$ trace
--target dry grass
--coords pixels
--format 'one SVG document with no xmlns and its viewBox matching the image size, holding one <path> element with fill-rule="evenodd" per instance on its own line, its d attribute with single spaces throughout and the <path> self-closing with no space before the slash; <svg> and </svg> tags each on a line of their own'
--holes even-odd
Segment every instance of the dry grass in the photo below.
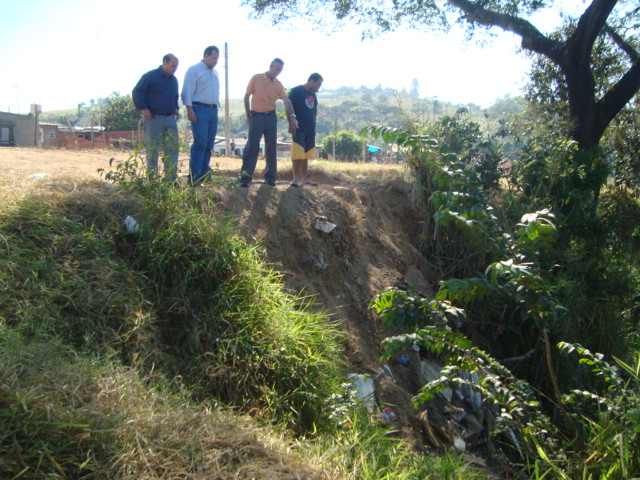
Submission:
<svg viewBox="0 0 640 480">
<path fill-rule="evenodd" d="M 114 463 L 109 466 L 110 473 L 104 478 L 147 478 L 162 479 L 191 478 L 250 479 L 255 478 L 300 479 L 326 479 L 326 476 L 301 463 L 292 452 L 291 447 L 265 430 L 259 429 L 250 419 L 196 406 L 173 405 L 161 394 L 156 393 L 150 396 L 149 390 L 141 386 L 133 372 L 123 371 L 114 376 L 105 377 L 99 380 L 98 406 L 106 418 L 119 418 L 118 427 L 115 431 L 118 445 L 123 446 Z"/>
<path fill-rule="evenodd" d="M 6 348 L 0 356 L 0 372 L 4 382 L 0 391 L 0 403 L 4 411 L 14 413 L 13 419 L 21 422 L 25 437 L 31 432 L 32 448 L 25 450 L 24 437 L 20 444 L 4 444 L 0 458 L 0 478 L 44 478 L 54 462 L 68 475 L 75 471 L 80 475 L 73 478 L 109 479 L 124 478 L 149 479 L 243 479 L 325 480 L 331 477 L 312 466 L 312 460 L 307 454 L 303 460 L 300 450 L 271 431 L 258 427 L 251 419 L 196 405 L 189 405 L 184 399 L 144 384 L 135 370 L 119 367 L 99 365 L 82 358 L 75 358 L 71 352 L 54 343 L 21 345 L 20 349 Z M 47 451 L 66 452 L 69 458 L 87 459 L 85 469 L 75 469 L 65 456 L 50 457 L 42 454 Z M 5 347 L 11 342 L 4 338 Z M 22 471 L 24 475 L 12 477 Z"/>
<path fill-rule="evenodd" d="M 121 162 L 129 158 L 132 152 L 113 150 L 71 150 L 13 147 L 0 149 L 0 206 L 15 203 L 16 199 L 28 194 L 35 193 L 67 194 L 76 192 L 80 183 L 102 181 L 98 169 L 110 170 L 109 162 L 111 158 Z M 398 164 L 348 163 L 317 160 L 310 163 L 309 170 L 311 176 L 320 176 L 323 183 L 339 183 L 343 181 L 376 182 L 398 178 L 406 179 L 406 169 Z M 241 168 L 242 160 L 237 157 L 213 157 L 211 166 L 228 176 L 235 176 Z M 279 177 L 285 180 L 291 178 L 291 165 L 287 158 L 279 161 Z M 188 156 L 181 155 L 179 161 L 179 175 L 188 174 Z M 264 165 L 264 160 L 258 160 L 258 172 Z"/>
</svg>

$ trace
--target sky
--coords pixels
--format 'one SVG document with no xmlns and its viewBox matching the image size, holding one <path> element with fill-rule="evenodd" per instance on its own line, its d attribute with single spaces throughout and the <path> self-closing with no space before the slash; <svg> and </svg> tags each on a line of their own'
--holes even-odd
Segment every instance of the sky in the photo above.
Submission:
<svg viewBox="0 0 640 480">
<path fill-rule="evenodd" d="M 27 113 L 31 103 L 42 105 L 43 111 L 77 108 L 79 103 L 106 97 L 115 92 L 129 94 L 143 73 L 159 66 L 165 53 L 174 53 L 180 61 L 176 76 L 181 86 L 187 68 L 201 60 L 205 46 L 216 45 L 222 50 L 217 68 L 221 81 L 221 96 L 225 98 L 227 73 L 229 98 L 241 98 L 252 74 L 266 71 L 273 57 L 281 57 L 286 64 L 279 78 L 287 89 L 304 83 L 312 72 L 320 72 L 324 78 L 324 89 L 361 86 L 411 90 L 414 78 L 418 81 L 421 96 L 456 103 L 474 103 L 486 108 L 501 97 L 519 95 L 526 80 L 531 61 L 518 51 L 519 37 L 502 32 L 487 46 L 462 42 L 462 32 L 454 31 L 445 36 L 407 29 L 389 33 L 379 38 L 362 40 L 362 27 L 350 26 L 330 34 L 316 30 L 303 20 L 283 26 L 272 26 L 268 19 L 249 19 L 250 8 L 240 6 L 240 0 L 182 0 L 178 2 L 152 2 L 145 0 L 111 0 L 102 2 L 82 0 L 3 0 L 0 4 L 0 44 L 3 50 L 0 65 L 0 111 Z M 228 54 L 225 63 L 225 44 Z"/>
</svg>

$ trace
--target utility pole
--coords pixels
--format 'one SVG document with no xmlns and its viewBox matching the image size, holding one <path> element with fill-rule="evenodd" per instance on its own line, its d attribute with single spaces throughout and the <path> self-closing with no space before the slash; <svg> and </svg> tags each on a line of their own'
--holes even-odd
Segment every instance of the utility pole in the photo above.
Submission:
<svg viewBox="0 0 640 480">
<path fill-rule="evenodd" d="M 334 117 L 334 129 L 333 148 L 333 161 L 336 161 L 336 149 L 337 129 L 337 117 L 338 116 Z"/>
<path fill-rule="evenodd" d="M 31 104 L 31 114 L 33 114 L 35 118 L 34 144 L 35 147 L 38 147 L 39 121 L 39 116 L 41 112 L 41 105 L 35 104 Z"/>
<path fill-rule="evenodd" d="M 94 114 L 91 114 L 90 119 L 90 133 L 91 149 L 94 149 L 94 144 L 95 140 L 94 133 L 94 121 L 95 119 Z"/>
<path fill-rule="evenodd" d="M 229 77 L 228 54 L 228 45 L 225 41 L 225 108 L 225 151 L 228 156 L 232 156 L 232 152 L 230 152 L 230 116 L 229 93 Z"/>
</svg>

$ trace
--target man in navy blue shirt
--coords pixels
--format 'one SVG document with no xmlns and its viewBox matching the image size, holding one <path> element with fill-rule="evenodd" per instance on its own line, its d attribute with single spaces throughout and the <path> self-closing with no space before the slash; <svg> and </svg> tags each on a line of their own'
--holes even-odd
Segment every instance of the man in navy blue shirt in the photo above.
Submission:
<svg viewBox="0 0 640 480">
<path fill-rule="evenodd" d="M 158 173 L 158 151 L 163 150 L 164 177 L 166 181 L 174 183 L 177 179 L 179 143 L 178 137 L 177 120 L 179 116 L 178 97 L 178 81 L 174 74 L 178 67 L 178 59 L 172 54 L 168 54 L 163 57 L 163 62 L 161 66 L 144 74 L 134 88 L 132 94 L 134 103 L 141 112 L 144 119 L 144 124 L 147 174 L 152 177 Z"/>
</svg>

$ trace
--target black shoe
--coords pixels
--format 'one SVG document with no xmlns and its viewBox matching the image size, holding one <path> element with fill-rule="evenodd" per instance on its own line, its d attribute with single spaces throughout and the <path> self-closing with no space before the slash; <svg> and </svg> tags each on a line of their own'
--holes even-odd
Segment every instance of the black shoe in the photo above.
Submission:
<svg viewBox="0 0 640 480">
<path fill-rule="evenodd" d="M 248 188 L 249 184 L 247 183 L 240 183 L 239 186 L 243 188 Z"/>
<path fill-rule="evenodd" d="M 264 183 L 264 184 L 272 186 L 275 186 L 276 184 L 276 182 L 272 181 L 265 180 Z"/>
</svg>

